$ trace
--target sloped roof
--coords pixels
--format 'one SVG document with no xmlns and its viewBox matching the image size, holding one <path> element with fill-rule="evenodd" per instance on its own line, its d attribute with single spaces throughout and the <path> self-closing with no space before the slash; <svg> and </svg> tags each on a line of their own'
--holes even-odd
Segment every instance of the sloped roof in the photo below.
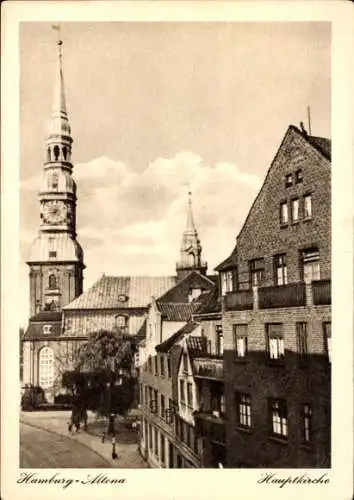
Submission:
<svg viewBox="0 0 354 500">
<path fill-rule="evenodd" d="M 237 264 L 237 248 L 235 245 L 235 247 L 229 257 L 228 257 L 217 266 L 214 269 L 218 272 L 226 270 L 233 268 L 235 268 Z"/>
<path fill-rule="evenodd" d="M 203 356 L 207 354 L 207 338 L 202 336 L 189 336 L 187 339 L 186 343 L 189 355 L 192 357 Z"/>
<path fill-rule="evenodd" d="M 189 322 L 176 332 L 170 337 L 160 344 L 155 347 L 156 351 L 165 353 L 169 352 L 172 347 L 179 341 L 183 339 L 185 335 L 187 335 L 194 331 L 199 325 L 200 323 L 193 321 Z"/>
<path fill-rule="evenodd" d="M 30 318 L 30 322 L 61 322 L 62 318 L 62 313 L 57 311 L 42 311 Z"/>
<path fill-rule="evenodd" d="M 147 320 L 145 319 L 142 325 L 138 331 L 136 335 L 136 341 L 139 342 L 141 340 L 146 338 L 146 332 Z"/>
<path fill-rule="evenodd" d="M 62 316 L 61 312 L 48 311 L 44 311 L 39 313 L 30 319 L 28 327 L 26 331 L 23 336 L 23 340 L 38 339 L 42 337 L 48 339 L 48 338 L 57 337 L 61 335 L 61 330 Z M 50 326 L 50 332 L 44 333 L 43 326 Z"/>
<path fill-rule="evenodd" d="M 103 275 L 93 286 L 73 301 L 64 307 L 63 310 L 84 309 L 113 309 L 136 308 L 146 308 L 151 301 L 152 296 L 159 297 L 176 284 L 176 277 L 159 277 L 137 276 L 107 276 Z M 124 296 L 125 300 L 121 300 Z"/>
<path fill-rule="evenodd" d="M 324 156 L 329 160 L 331 160 L 331 140 L 326 138 L 311 136 L 307 135 L 309 136 L 305 136 L 305 139 L 314 147 Z"/>
<path fill-rule="evenodd" d="M 199 309 L 197 310 L 195 314 L 199 316 L 199 315 L 215 313 L 221 313 L 221 298 L 220 296 L 217 288 L 215 288 L 207 293 L 206 295 L 205 293 L 205 299 L 203 303 Z"/>
<path fill-rule="evenodd" d="M 159 303 L 163 302 L 176 303 L 189 303 L 189 298 L 188 298 L 191 288 L 200 288 L 204 290 L 209 290 L 215 286 L 215 282 L 209 278 L 196 271 L 192 271 L 194 272 L 189 273 L 186 277 L 177 283 L 170 289 L 166 291 L 163 295 L 159 297 Z"/>
<path fill-rule="evenodd" d="M 162 315 L 164 320 L 171 321 L 188 321 L 193 313 L 195 313 L 200 307 L 202 303 L 195 301 L 189 303 L 170 303 L 158 302 L 157 306 Z"/>
</svg>

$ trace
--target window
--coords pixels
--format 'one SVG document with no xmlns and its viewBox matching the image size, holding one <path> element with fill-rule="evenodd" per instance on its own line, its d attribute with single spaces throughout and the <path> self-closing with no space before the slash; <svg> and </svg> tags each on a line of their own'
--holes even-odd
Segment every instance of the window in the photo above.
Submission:
<svg viewBox="0 0 354 500">
<path fill-rule="evenodd" d="M 289 220 L 288 210 L 288 206 L 287 202 L 282 202 L 280 205 L 280 223 L 281 225 L 285 225 L 288 224 Z"/>
<path fill-rule="evenodd" d="M 312 200 L 311 195 L 308 195 L 304 196 L 304 218 L 307 219 L 311 219 L 312 217 Z"/>
<path fill-rule="evenodd" d="M 264 276 L 264 260 L 265 259 L 261 258 L 259 259 L 255 259 L 250 261 L 249 264 L 251 280 L 251 286 L 254 287 L 258 286 L 262 283 Z"/>
<path fill-rule="evenodd" d="M 52 332 L 52 325 L 44 325 L 43 328 L 43 334 L 46 335 L 50 335 Z"/>
<path fill-rule="evenodd" d="M 279 437 L 286 440 L 288 433 L 288 421 L 286 400 L 282 399 L 271 399 L 269 403 L 270 405 L 271 428 L 271 432 L 273 436 Z"/>
<path fill-rule="evenodd" d="M 221 283 L 221 291 L 222 295 L 224 295 L 229 292 L 233 291 L 233 276 L 232 271 L 225 271 L 227 272 L 222 272 L 220 273 Z"/>
<path fill-rule="evenodd" d="M 221 394 L 220 397 L 220 411 L 222 414 L 226 414 L 226 399 L 224 394 Z"/>
<path fill-rule="evenodd" d="M 157 354 L 154 358 L 154 365 L 155 375 L 158 375 L 158 361 Z"/>
<path fill-rule="evenodd" d="M 188 373 L 188 361 L 187 354 L 183 353 L 183 359 L 182 357 L 183 361 L 183 372 Z"/>
<path fill-rule="evenodd" d="M 160 355 L 160 372 L 162 377 L 164 377 L 165 373 L 164 364 L 165 360 L 163 355 Z"/>
<path fill-rule="evenodd" d="M 149 424 L 148 428 L 149 432 L 149 449 L 151 450 L 153 449 L 153 445 L 152 430 L 152 426 Z"/>
<path fill-rule="evenodd" d="M 118 315 L 116 318 L 116 326 L 119 328 L 125 328 L 126 326 L 127 321 L 126 317 L 122 315 Z"/>
<path fill-rule="evenodd" d="M 53 172 L 51 178 L 51 187 L 53 190 L 57 190 L 58 188 L 58 174 L 55 172 Z"/>
<path fill-rule="evenodd" d="M 276 255 L 274 258 L 275 275 L 275 279 L 276 285 L 283 285 L 287 284 L 287 271 L 286 256 L 287 255 L 284 254 L 280 255 Z"/>
<path fill-rule="evenodd" d="M 50 274 L 48 280 L 48 286 L 50 290 L 54 290 L 56 289 L 58 285 L 57 284 L 57 280 L 55 276 L 55 274 Z"/>
<path fill-rule="evenodd" d="M 237 414 L 237 418 L 238 424 L 242 427 L 251 428 L 251 406 L 250 395 L 245 393 L 237 393 L 236 396 Z"/>
<path fill-rule="evenodd" d="M 324 330 L 325 350 L 326 350 L 329 362 L 331 363 L 331 322 L 326 322 L 323 324 Z"/>
<path fill-rule="evenodd" d="M 303 173 L 301 169 L 298 169 L 296 172 L 296 182 L 297 184 L 302 182 L 303 180 Z"/>
<path fill-rule="evenodd" d="M 158 433 L 157 429 L 154 429 L 154 452 L 157 457 L 158 455 Z"/>
<path fill-rule="evenodd" d="M 188 299 L 189 302 L 191 302 L 195 299 L 199 297 L 202 291 L 201 288 L 191 288 L 189 292 Z"/>
<path fill-rule="evenodd" d="M 164 418 L 165 416 L 165 396 L 162 394 L 161 393 L 160 400 L 161 398 L 160 408 L 160 412 L 161 418 Z"/>
<path fill-rule="evenodd" d="M 185 381 L 180 379 L 180 402 L 183 404 L 185 404 Z"/>
<path fill-rule="evenodd" d="M 216 352 L 217 356 L 222 356 L 224 351 L 224 339 L 223 334 L 222 325 L 216 325 Z"/>
<path fill-rule="evenodd" d="M 148 370 L 151 374 L 152 372 L 152 358 L 150 355 L 148 358 Z"/>
<path fill-rule="evenodd" d="M 306 283 L 310 283 L 315 280 L 320 280 L 320 258 L 318 248 L 310 248 L 312 249 L 307 249 L 302 252 L 303 272 L 303 279 Z"/>
<path fill-rule="evenodd" d="M 303 408 L 303 439 L 304 443 L 309 443 L 311 442 L 312 434 L 312 413 L 311 406 L 307 404 L 305 404 Z"/>
<path fill-rule="evenodd" d="M 144 397 L 145 405 L 149 404 L 148 403 L 148 389 L 146 385 L 144 388 L 144 394 L 145 392 Z"/>
<path fill-rule="evenodd" d="M 299 221 L 299 200 L 297 197 L 296 199 L 292 199 L 291 204 L 291 217 L 292 223 L 295 223 Z"/>
<path fill-rule="evenodd" d="M 43 347 L 39 353 L 39 385 L 44 389 L 49 388 L 53 386 L 54 378 L 54 354 L 52 349 L 48 347 Z"/>
<path fill-rule="evenodd" d="M 289 187 L 293 185 L 293 183 L 292 174 L 290 173 L 285 176 L 285 187 Z"/>
<path fill-rule="evenodd" d="M 193 407 L 193 400 L 192 383 L 187 382 L 187 404 L 189 407 Z"/>
<path fill-rule="evenodd" d="M 238 325 L 233 325 L 234 346 L 236 358 L 245 358 L 247 355 L 248 333 L 248 326 L 245 324 L 240 324 Z"/>
<path fill-rule="evenodd" d="M 168 356 L 167 361 L 167 366 L 168 378 L 171 378 L 171 360 Z"/>
<path fill-rule="evenodd" d="M 271 360 L 280 361 L 284 359 L 284 341 L 282 329 L 282 324 L 267 324 L 268 348 L 269 357 Z"/>
<path fill-rule="evenodd" d="M 49 258 L 56 258 L 57 254 L 57 252 L 55 251 L 49 251 Z"/>
<path fill-rule="evenodd" d="M 161 462 L 164 466 L 165 464 L 165 438 L 163 434 L 161 432 L 160 439 L 160 446 Z"/>
<path fill-rule="evenodd" d="M 307 358 L 308 351 L 307 340 L 307 323 L 303 322 L 296 323 L 297 345 L 297 349 L 300 363 L 301 362 L 306 362 Z"/>
</svg>

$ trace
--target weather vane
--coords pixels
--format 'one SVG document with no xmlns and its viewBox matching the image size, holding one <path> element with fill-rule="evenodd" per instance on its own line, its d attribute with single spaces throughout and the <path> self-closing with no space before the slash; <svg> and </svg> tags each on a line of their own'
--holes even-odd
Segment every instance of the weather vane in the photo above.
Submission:
<svg viewBox="0 0 354 500">
<path fill-rule="evenodd" d="M 63 42 L 61 38 L 61 26 L 58 24 L 54 24 L 56 25 L 52 25 L 52 27 L 57 33 L 57 43 L 59 50 L 59 54 L 61 58 L 61 46 L 63 43 Z"/>
</svg>

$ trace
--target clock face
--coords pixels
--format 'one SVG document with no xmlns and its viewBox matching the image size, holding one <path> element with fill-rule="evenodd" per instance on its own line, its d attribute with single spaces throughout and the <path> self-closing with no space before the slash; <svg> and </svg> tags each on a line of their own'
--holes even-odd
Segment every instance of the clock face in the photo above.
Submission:
<svg viewBox="0 0 354 500">
<path fill-rule="evenodd" d="M 66 207 L 64 203 L 59 201 L 52 201 L 54 202 L 49 202 L 44 205 L 43 209 L 43 213 L 45 221 L 52 224 L 59 224 L 64 222 L 67 212 Z"/>
</svg>

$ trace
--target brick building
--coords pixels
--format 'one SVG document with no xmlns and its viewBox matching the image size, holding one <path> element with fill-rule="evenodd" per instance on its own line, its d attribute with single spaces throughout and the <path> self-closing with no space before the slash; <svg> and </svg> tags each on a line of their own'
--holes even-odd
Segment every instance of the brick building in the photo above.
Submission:
<svg viewBox="0 0 354 500">
<path fill-rule="evenodd" d="M 331 312 L 331 145 L 330 140 L 307 135 L 306 131 L 290 126 L 269 169 L 262 187 L 237 238 L 237 244 L 231 255 L 215 269 L 219 272 L 223 298 L 224 376 L 227 415 L 226 422 L 227 467 L 330 467 L 330 431 L 331 385 L 330 378 Z"/>
</svg>

